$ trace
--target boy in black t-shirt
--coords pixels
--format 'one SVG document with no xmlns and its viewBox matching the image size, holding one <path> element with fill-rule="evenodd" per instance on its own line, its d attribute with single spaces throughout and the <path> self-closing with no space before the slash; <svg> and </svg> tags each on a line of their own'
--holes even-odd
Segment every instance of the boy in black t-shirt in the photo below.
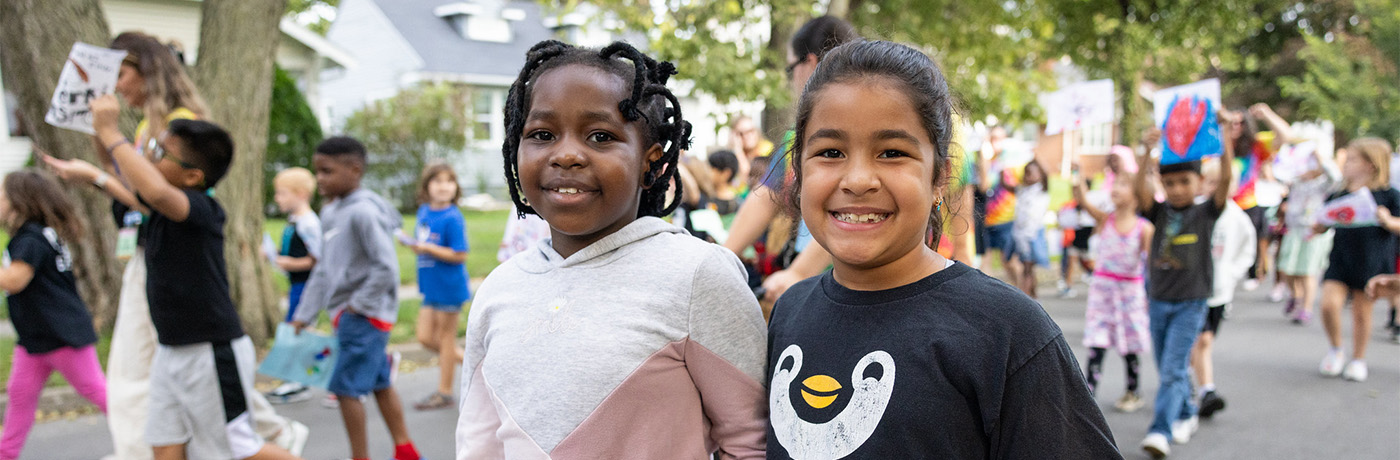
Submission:
<svg viewBox="0 0 1400 460">
<path fill-rule="evenodd" d="M 252 392 L 255 357 L 252 342 L 244 333 L 229 293 L 224 254 L 224 211 L 208 191 L 228 172 L 234 146 L 227 132 L 215 125 L 204 121 L 176 120 L 168 123 L 168 136 L 158 141 L 165 154 L 154 163 L 141 156 L 117 129 L 118 101 L 110 94 L 91 103 L 96 135 L 140 200 L 151 210 L 145 241 L 145 256 L 149 272 L 147 283 L 150 311 L 159 344 L 152 364 L 150 414 L 146 435 L 157 459 L 214 458 L 296 459 L 292 454 L 266 442 L 255 432 L 247 401 Z"/>
<path fill-rule="evenodd" d="M 1148 177 L 1157 163 L 1146 156 L 1139 159 L 1143 173 L 1137 176 L 1135 189 L 1142 215 L 1155 225 L 1149 259 L 1148 288 L 1150 329 L 1160 382 L 1154 405 L 1153 422 L 1140 446 L 1154 458 L 1162 458 L 1170 454 L 1170 442 L 1186 443 L 1198 426 L 1197 408 L 1193 405 L 1188 374 L 1189 357 L 1205 317 L 1207 299 L 1211 296 L 1213 287 L 1213 265 L 1211 255 L 1211 239 L 1215 223 L 1229 200 L 1229 187 L 1219 187 L 1209 200 L 1199 203 L 1194 202 L 1202 185 L 1200 160 L 1160 166 L 1160 175 L 1166 194 L 1166 202 L 1157 202 Z M 1225 155 L 1220 159 L 1219 183 L 1230 183 L 1232 173 L 1233 149 L 1229 142 L 1223 142 Z M 1233 114 L 1222 111 L 1219 116 L 1224 123 L 1229 123 Z"/>
</svg>

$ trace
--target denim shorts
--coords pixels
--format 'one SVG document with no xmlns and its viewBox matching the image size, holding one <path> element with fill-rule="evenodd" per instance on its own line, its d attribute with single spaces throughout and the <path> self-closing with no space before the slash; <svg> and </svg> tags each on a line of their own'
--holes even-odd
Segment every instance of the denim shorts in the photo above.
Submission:
<svg viewBox="0 0 1400 460">
<path fill-rule="evenodd" d="M 374 327 L 367 318 L 359 314 L 347 311 L 341 315 L 336 333 L 340 349 L 328 387 L 330 393 L 340 396 L 358 397 L 390 387 L 390 363 L 386 352 L 390 334 Z"/>
<path fill-rule="evenodd" d="M 444 304 L 424 303 L 422 307 L 441 312 L 448 313 L 460 313 L 463 308 L 463 304 L 459 303 L 454 305 L 448 304 Z"/>
</svg>

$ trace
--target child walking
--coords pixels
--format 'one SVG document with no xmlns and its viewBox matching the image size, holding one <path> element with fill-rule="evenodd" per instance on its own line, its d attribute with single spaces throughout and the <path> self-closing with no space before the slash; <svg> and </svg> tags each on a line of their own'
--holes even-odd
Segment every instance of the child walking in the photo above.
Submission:
<svg viewBox="0 0 1400 460">
<path fill-rule="evenodd" d="M 311 271 L 321 254 L 322 235 L 319 218 L 311 208 L 311 202 L 316 186 L 314 177 L 309 170 L 299 167 L 292 167 L 279 172 L 273 179 L 274 191 L 274 200 L 281 211 L 287 213 L 287 224 L 281 236 L 276 265 L 287 274 L 290 284 L 288 296 L 288 308 L 284 321 L 289 322 L 294 318 Z M 308 400 L 311 396 L 307 386 L 296 382 L 286 382 L 267 394 L 269 401 L 275 403 L 290 403 Z"/>
<path fill-rule="evenodd" d="M 1198 426 L 1197 408 L 1193 402 L 1188 375 L 1189 356 L 1206 317 L 1206 300 L 1211 297 L 1214 277 L 1210 241 L 1216 222 L 1229 200 L 1229 187 L 1218 187 L 1210 198 L 1197 204 L 1196 199 L 1202 186 L 1201 161 L 1193 161 L 1160 166 L 1160 178 L 1165 190 L 1166 202 L 1159 202 L 1154 197 L 1154 188 L 1149 177 L 1158 164 L 1145 156 L 1139 159 L 1141 172 L 1134 182 L 1140 213 L 1155 225 L 1148 265 L 1149 322 L 1160 383 L 1154 403 L 1153 421 L 1140 446 L 1154 458 L 1164 458 L 1170 454 L 1170 443 L 1187 443 Z M 1230 183 L 1234 150 L 1229 142 L 1225 142 L 1218 175 L 1220 183 Z M 1239 115 L 1223 111 L 1219 114 L 1223 125 L 1230 123 Z"/>
<path fill-rule="evenodd" d="M 360 186 L 367 162 L 366 150 L 360 142 L 348 137 L 331 137 L 317 146 L 312 160 L 320 193 L 327 201 L 321 212 L 324 235 L 322 246 L 324 257 L 315 266 L 305 288 L 303 302 L 291 323 L 300 331 L 313 324 L 322 310 L 328 310 L 340 348 L 327 390 L 336 396 L 347 433 L 353 460 L 366 460 L 370 457 L 367 436 L 366 410 L 360 398 L 372 392 L 395 446 L 394 460 L 421 460 L 404 423 L 402 403 L 390 380 L 391 366 L 386 350 L 390 332 L 397 317 L 398 266 L 391 235 L 401 224 L 401 217 L 384 199 Z"/>
<path fill-rule="evenodd" d="M 1217 394 L 1214 373 L 1213 353 L 1215 341 L 1238 284 L 1246 278 L 1250 266 L 1255 263 L 1257 250 L 1255 229 L 1249 216 L 1231 199 L 1222 211 L 1211 236 L 1213 267 L 1213 287 L 1211 297 L 1206 300 L 1207 310 L 1202 329 L 1192 350 L 1191 367 L 1197 381 L 1198 413 L 1201 418 L 1209 418 L 1226 407 L 1225 399 Z M 1234 194 L 1235 181 L 1221 182 L 1218 174 L 1219 162 L 1212 161 L 1202 165 L 1203 179 L 1202 193 L 1198 200 L 1204 200 L 1214 195 L 1218 187 L 1229 187 Z"/>
<path fill-rule="evenodd" d="M 1314 149 L 1315 167 L 1301 176 L 1291 184 L 1286 204 L 1287 210 L 1284 219 L 1286 230 L 1280 245 L 1277 267 L 1278 273 L 1287 279 L 1291 292 L 1284 311 L 1295 324 L 1304 325 L 1311 321 L 1318 294 L 1318 277 L 1324 273 L 1333 244 L 1333 233 L 1330 229 L 1320 234 L 1314 234 L 1312 229 L 1328 196 L 1341 182 L 1341 172 L 1333 155 Z"/>
<path fill-rule="evenodd" d="M 262 397 L 253 387 L 256 356 L 251 339 L 245 334 L 229 293 L 224 252 L 224 209 L 208 192 L 226 175 L 234 153 L 232 140 L 222 128 L 204 121 L 176 120 L 168 123 L 168 136 L 157 141 L 164 154 L 156 164 L 139 154 L 117 128 L 119 106 L 115 96 L 98 97 L 91 105 L 96 136 L 141 202 L 146 203 L 151 214 L 146 228 L 144 256 L 149 272 L 146 282 L 150 314 L 159 341 L 151 367 L 150 413 L 145 435 L 157 460 L 193 458 L 291 459 L 298 458 L 257 435 L 250 409 L 252 399 Z"/>
<path fill-rule="evenodd" d="M 549 224 L 551 238 L 499 265 L 481 285 L 468 318 L 460 416 L 456 433 L 457 459 L 543 458 L 708 458 L 717 450 L 722 458 L 763 459 L 765 326 L 757 300 L 747 286 L 737 256 L 720 246 L 706 243 L 657 217 L 671 214 L 682 195 L 667 203 L 666 195 L 691 130 L 676 99 L 665 86 L 674 69 L 619 41 L 598 51 L 545 40 L 529 50 L 524 68 L 510 90 L 506 110 L 505 175 L 512 198 L 519 211 L 538 214 Z"/>
<path fill-rule="evenodd" d="M 94 345 L 97 339 L 88 310 L 78 293 L 72 269 L 73 259 L 65 242 L 78 240 L 83 230 L 75 208 L 55 181 L 33 170 L 23 170 L 7 174 L 0 192 L 0 219 L 11 236 L 5 250 L 0 275 L 0 286 L 7 294 L 9 317 L 19 338 L 13 350 L 12 366 L 7 388 L 8 402 L 5 410 L 3 435 L 0 439 L 0 460 L 18 459 L 34 421 L 40 393 L 52 373 L 58 371 L 77 392 L 106 412 L 106 385 Z"/>
<path fill-rule="evenodd" d="M 1047 187 L 1047 175 L 1038 161 L 1032 159 L 1024 168 L 1021 184 L 1016 190 L 1015 218 L 1013 223 L 1012 240 L 1013 259 L 1010 266 L 1020 267 L 1020 274 L 1015 278 L 1020 289 L 1033 299 L 1037 298 L 1035 270 L 1036 266 L 1049 266 L 1049 261 L 1044 219 L 1050 204 L 1050 197 Z"/>
<path fill-rule="evenodd" d="M 464 217 L 456 203 L 460 198 L 460 190 L 455 172 L 446 163 L 427 166 L 422 174 L 418 194 L 417 225 L 414 238 L 409 241 L 409 246 L 417 255 L 417 278 L 423 301 L 416 324 L 417 339 L 422 346 L 439 356 L 440 377 L 437 390 L 414 405 L 418 411 L 453 407 L 453 381 L 456 367 L 462 360 L 461 348 L 457 346 L 457 333 L 460 313 L 464 304 L 470 297 L 467 274 L 464 265 L 469 250 Z"/>
<path fill-rule="evenodd" d="M 1135 412 L 1145 404 L 1138 394 L 1140 355 L 1150 349 L 1146 290 L 1143 277 L 1146 256 L 1154 231 L 1154 225 L 1134 212 L 1139 207 L 1133 188 L 1132 173 L 1121 173 L 1110 191 L 1114 211 L 1107 213 L 1085 198 L 1087 186 L 1083 183 L 1075 184 L 1074 197 L 1096 221 L 1093 259 L 1096 263 L 1090 279 L 1085 319 L 1084 346 L 1090 349 L 1085 375 L 1091 392 L 1095 392 L 1102 372 L 1102 364 L 1108 349 L 1112 348 L 1123 357 L 1126 371 L 1126 391 L 1114 406 L 1121 412 Z"/>
<path fill-rule="evenodd" d="M 1365 356 L 1371 333 L 1373 299 L 1364 293 L 1368 281 L 1377 276 L 1396 272 L 1397 236 L 1400 231 L 1400 193 L 1389 187 L 1389 164 L 1391 148 L 1388 142 L 1378 138 L 1359 138 L 1348 144 L 1346 160 L 1342 172 L 1345 188 L 1330 195 L 1329 201 L 1363 189 L 1369 189 L 1377 205 L 1377 223 L 1368 226 L 1336 228 L 1329 266 L 1324 276 L 1323 286 L 1322 317 L 1330 348 L 1319 366 L 1321 375 L 1332 377 L 1340 375 L 1345 379 L 1358 382 L 1367 380 L 1368 372 Z M 1343 350 L 1341 312 L 1349 297 L 1352 303 L 1353 323 L 1353 358 L 1348 362 Z M 1327 229 L 1319 224 L 1314 232 L 1321 233 Z"/>
<path fill-rule="evenodd" d="M 792 161 L 796 179 L 788 197 L 817 240 L 834 258 L 833 270 L 793 285 L 778 301 L 772 315 L 768 350 L 770 370 L 768 458 L 1120 458 L 1105 420 L 1091 396 L 1061 331 L 1039 305 L 1015 288 L 937 254 L 933 248 L 942 232 L 950 177 L 951 95 L 941 72 L 929 57 L 914 49 L 894 43 L 857 41 L 835 48 L 820 63 L 800 99 Z"/>
</svg>

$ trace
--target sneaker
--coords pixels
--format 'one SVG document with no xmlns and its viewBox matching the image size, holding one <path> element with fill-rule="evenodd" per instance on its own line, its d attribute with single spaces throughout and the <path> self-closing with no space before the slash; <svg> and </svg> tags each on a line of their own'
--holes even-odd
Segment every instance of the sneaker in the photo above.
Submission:
<svg viewBox="0 0 1400 460">
<path fill-rule="evenodd" d="M 327 394 L 325 398 L 322 399 L 321 404 L 323 407 L 331 409 L 339 409 L 339 403 L 336 395 L 332 394 Z"/>
<path fill-rule="evenodd" d="M 285 404 L 303 401 L 311 399 L 312 395 L 307 386 L 296 382 L 286 382 L 277 387 L 273 390 L 265 394 L 270 403 L 275 404 Z"/>
<path fill-rule="evenodd" d="M 1226 404 L 1223 398 L 1219 397 L 1215 391 L 1208 391 L 1201 397 L 1200 404 L 1199 416 L 1203 418 L 1211 418 L 1213 414 L 1225 408 Z"/>
<path fill-rule="evenodd" d="M 1247 279 L 1242 283 L 1242 287 L 1244 290 L 1252 292 L 1260 287 L 1260 281 L 1256 279 Z"/>
<path fill-rule="evenodd" d="M 1319 372 L 1326 377 L 1336 377 L 1342 374 L 1345 358 L 1341 350 L 1335 350 L 1329 352 L 1320 363 Z"/>
<path fill-rule="evenodd" d="M 1073 298 L 1077 295 L 1077 291 L 1075 289 L 1066 287 L 1068 288 L 1063 289 L 1059 291 L 1059 297 L 1062 299 L 1069 299 Z"/>
<path fill-rule="evenodd" d="M 396 383 L 402 358 L 401 353 L 397 351 L 391 351 L 388 355 L 390 370 L 390 381 L 391 385 Z"/>
<path fill-rule="evenodd" d="M 440 409 L 453 407 L 454 403 L 452 395 L 435 391 L 423 399 L 414 404 L 415 409 L 420 411 Z"/>
<path fill-rule="evenodd" d="M 1128 413 L 1134 412 L 1144 407 L 1145 403 L 1136 392 L 1126 392 L 1115 404 L 1115 409 L 1121 412 Z"/>
<path fill-rule="evenodd" d="M 1390 341 L 1397 344 L 1400 344 L 1400 327 L 1392 327 L 1390 330 Z"/>
<path fill-rule="evenodd" d="M 1199 427 L 1199 419 L 1197 415 L 1191 417 L 1173 422 L 1171 427 L 1172 435 L 1172 442 L 1179 444 L 1184 444 L 1188 443 Z"/>
<path fill-rule="evenodd" d="M 1366 363 L 1361 360 L 1353 360 L 1346 365 L 1345 369 L 1342 373 L 1343 378 L 1351 381 L 1362 382 L 1366 380 L 1368 375 L 1368 369 Z"/>
<path fill-rule="evenodd" d="M 302 455 L 309 436 L 309 427 L 302 423 L 295 421 L 290 421 L 288 427 L 280 432 L 273 441 L 274 444 L 283 449 L 298 457 Z"/>
<path fill-rule="evenodd" d="M 1291 320 L 1293 324 L 1298 325 L 1302 325 L 1304 326 L 1310 323 L 1314 315 L 1310 312 L 1305 310 L 1298 310 Z"/>
<path fill-rule="evenodd" d="M 1268 300 L 1275 303 L 1282 302 L 1287 298 L 1288 294 L 1286 286 L 1277 283 L 1268 296 Z"/>
<path fill-rule="evenodd" d="M 1140 447 L 1154 459 L 1161 459 L 1170 455 L 1169 441 L 1165 435 L 1158 433 L 1149 433 L 1141 442 Z"/>
<path fill-rule="evenodd" d="M 1288 299 L 1285 303 L 1283 314 L 1286 316 L 1292 316 L 1295 312 L 1297 305 L 1296 299 Z"/>
</svg>

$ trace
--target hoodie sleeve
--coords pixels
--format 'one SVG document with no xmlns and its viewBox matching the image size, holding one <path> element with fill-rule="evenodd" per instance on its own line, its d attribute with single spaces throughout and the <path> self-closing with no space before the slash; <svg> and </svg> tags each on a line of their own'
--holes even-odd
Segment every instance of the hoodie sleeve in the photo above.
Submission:
<svg viewBox="0 0 1400 460">
<path fill-rule="evenodd" d="M 329 266 L 320 256 L 320 249 L 325 243 L 323 236 L 320 232 L 319 217 L 316 221 L 317 233 L 315 237 L 315 245 L 318 249 L 315 255 L 318 259 L 312 270 L 303 290 L 302 299 L 294 315 L 293 320 L 312 325 L 321 311 L 329 307 L 326 305 L 329 294 L 330 284 Z M 312 244 L 310 240 L 305 240 L 309 249 Z"/>
<path fill-rule="evenodd" d="M 349 229 L 354 239 L 365 252 L 363 260 L 367 266 L 359 267 L 367 270 L 369 274 L 361 284 L 355 287 L 348 303 L 359 313 L 392 323 L 396 318 L 397 306 L 395 302 L 398 285 L 398 277 L 397 256 L 394 250 L 391 236 L 383 223 L 371 213 L 353 213 L 349 219 Z"/>
<path fill-rule="evenodd" d="M 1243 212 L 1234 212 L 1231 221 L 1231 231 L 1235 236 L 1235 240 L 1227 244 L 1226 251 L 1233 253 L 1225 257 L 1229 262 L 1231 279 L 1237 282 L 1247 276 L 1248 270 L 1254 263 L 1256 259 L 1258 246 L 1255 229 L 1252 223 Z"/>
<path fill-rule="evenodd" d="M 721 459 L 764 459 L 766 447 L 767 393 L 762 381 L 767 363 L 766 349 L 767 331 L 757 300 L 748 286 L 738 259 L 731 253 L 715 245 L 707 258 L 700 262 L 693 278 L 690 300 L 690 336 L 685 349 L 685 363 L 700 395 L 704 412 L 712 426 L 709 434 L 714 445 L 718 446 Z"/>
</svg>

